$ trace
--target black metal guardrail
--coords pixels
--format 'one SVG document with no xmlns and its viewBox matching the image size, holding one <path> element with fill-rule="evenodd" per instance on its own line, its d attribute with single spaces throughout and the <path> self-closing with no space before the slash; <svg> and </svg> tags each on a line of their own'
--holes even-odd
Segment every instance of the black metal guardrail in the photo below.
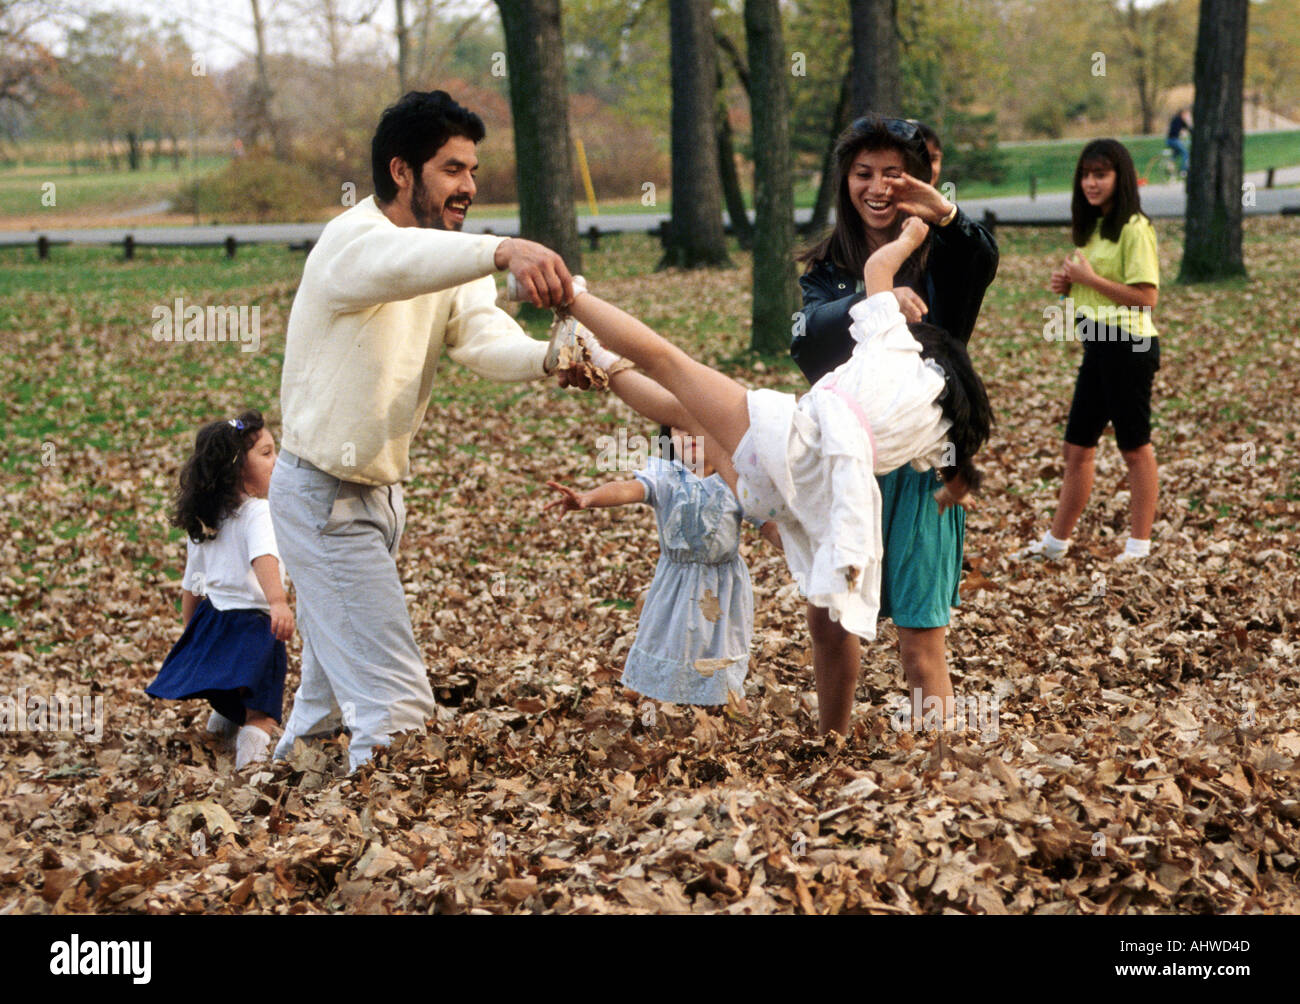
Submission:
<svg viewBox="0 0 1300 1004">
<path fill-rule="evenodd" d="M 139 241 L 129 232 L 122 240 L 103 242 L 103 246 L 122 248 L 124 260 L 132 261 L 138 248 L 224 248 L 227 258 L 235 259 L 239 246 L 285 243 L 289 250 L 309 253 L 314 245 L 314 240 L 301 240 L 285 242 L 283 238 L 262 240 L 252 239 L 239 240 L 233 235 L 200 240 L 170 241 Z M 656 227 L 649 230 L 615 227 L 603 229 L 593 223 L 582 234 L 593 251 L 598 250 L 601 238 L 628 233 L 647 233 L 657 238 L 666 249 L 671 237 L 671 221 L 664 219 Z M 986 209 L 982 215 L 982 222 L 992 233 L 998 226 L 1023 228 L 1034 227 L 1050 228 L 1071 227 L 1071 220 L 1065 216 L 1027 219 L 1000 217 L 992 210 Z M 78 243 L 70 239 L 52 239 L 42 233 L 33 239 L 40 260 L 48 260 L 51 247 Z M 1279 207 L 1277 214 L 1284 216 L 1300 215 L 1300 205 Z M 725 228 L 728 235 L 735 231 L 729 223 Z M 801 233 L 806 233 L 807 224 L 798 227 Z M 20 247 L 24 244 L 13 243 L 5 246 Z M 490 228 L 482 232 L 488 235 L 494 234 Z"/>
</svg>

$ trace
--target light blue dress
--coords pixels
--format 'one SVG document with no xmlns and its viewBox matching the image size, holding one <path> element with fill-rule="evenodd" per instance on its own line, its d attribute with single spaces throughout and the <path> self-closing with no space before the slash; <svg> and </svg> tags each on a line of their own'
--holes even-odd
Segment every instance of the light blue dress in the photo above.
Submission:
<svg viewBox="0 0 1300 1004">
<path fill-rule="evenodd" d="M 652 457 L 645 468 L 634 475 L 646 488 L 646 502 L 655 508 L 661 553 L 651 587 L 640 617 L 637 635 L 625 665 L 622 683 L 636 692 L 658 700 L 687 704 L 725 704 L 728 689 L 743 693 L 753 627 L 753 593 L 748 569 L 738 551 L 742 511 L 737 499 L 717 473 L 703 480 L 679 463 Z M 731 660 L 725 667 L 696 666 L 696 660 Z"/>
</svg>

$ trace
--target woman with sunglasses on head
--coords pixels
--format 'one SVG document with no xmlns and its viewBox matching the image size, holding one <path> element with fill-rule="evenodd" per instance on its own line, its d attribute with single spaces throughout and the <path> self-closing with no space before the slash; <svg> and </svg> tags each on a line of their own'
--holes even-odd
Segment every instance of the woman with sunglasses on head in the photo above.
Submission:
<svg viewBox="0 0 1300 1004">
<path fill-rule="evenodd" d="M 804 307 L 790 354 L 812 384 L 849 358 L 854 347 L 849 309 L 864 298 L 860 279 L 867 256 L 898 236 L 906 217 L 915 215 L 931 225 L 929 237 L 900 270 L 893 292 L 908 322 L 926 320 L 966 343 L 970 337 L 986 290 L 996 273 L 999 251 L 991 234 L 938 192 L 925 130 L 912 121 L 869 116 L 856 120 L 838 140 L 834 157 L 837 173 L 836 223 L 830 233 L 799 256 L 807 270 L 800 280 Z M 905 465 L 878 479 L 882 497 L 883 562 L 880 613 L 893 619 L 898 630 L 901 660 L 909 689 L 943 701 L 946 719 L 954 694 L 946 663 L 946 632 L 951 606 L 957 605 L 965 521 L 964 508 L 956 505 L 941 513 L 934 498 L 935 474 Z M 827 610 L 810 604 L 807 610 L 818 694 L 820 731 L 847 734 L 860 666 L 859 639 L 828 616 Z"/>
</svg>

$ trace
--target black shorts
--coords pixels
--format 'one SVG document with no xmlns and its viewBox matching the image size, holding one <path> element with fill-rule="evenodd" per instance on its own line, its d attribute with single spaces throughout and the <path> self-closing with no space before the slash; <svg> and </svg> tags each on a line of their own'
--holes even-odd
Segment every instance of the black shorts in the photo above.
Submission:
<svg viewBox="0 0 1300 1004">
<path fill-rule="evenodd" d="M 1150 443 L 1151 391 L 1154 375 L 1159 367 L 1159 337 L 1148 339 L 1146 351 L 1136 351 L 1144 343 L 1131 341 L 1085 341 L 1083 360 L 1079 369 L 1064 438 L 1066 443 L 1088 448 L 1095 447 L 1108 424 L 1114 424 L 1117 445 L 1121 451 L 1133 450 Z"/>
</svg>

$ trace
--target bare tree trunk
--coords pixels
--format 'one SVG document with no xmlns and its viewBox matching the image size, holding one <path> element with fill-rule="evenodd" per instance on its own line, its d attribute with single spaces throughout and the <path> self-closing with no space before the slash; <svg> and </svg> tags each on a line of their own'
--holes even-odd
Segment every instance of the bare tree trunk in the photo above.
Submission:
<svg viewBox="0 0 1300 1004">
<path fill-rule="evenodd" d="M 723 95 L 721 73 L 719 73 L 719 87 L 717 99 L 717 140 L 721 182 L 732 229 L 742 249 L 748 250 L 752 248 L 753 230 L 745 204 L 743 191 L 737 170 L 727 103 Z"/>
<path fill-rule="evenodd" d="M 408 90 L 410 48 L 409 43 L 409 34 L 405 16 L 405 0 L 394 0 L 396 24 L 398 93 L 403 96 Z"/>
<path fill-rule="evenodd" d="M 670 20 L 672 109 L 671 115 L 672 177 L 672 210 L 671 231 L 661 266 L 692 268 L 729 265 L 722 216 L 722 192 L 715 126 L 715 110 L 717 75 L 717 54 L 709 0 L 669 0 Z"/>
<path fill-rule="evenodd" d="M 852 67 L 851 66 L 842 79 L 838 102 L 834 109 L 821 171 L 821 177 L 812 215 L 807 232 L 815 237 L 828 224 L 830 211 L 834 205 L 836 196 L 834 150 L 839 136 L 849 124 L 851 112 Z"/>
<path fill-rule="evenodd" d="M 751 80 L 751 106 L 755 171 L 755 231 L 754 236 L 752 349 L 771 354 L 788 351 L 791 339 L 792 316 L 801 308 L 794 259 L 795 236 L 792 159 L 789 130 L 789 111 L 786 84 L 787 72 L 779 0 L 745 0 L 744 13 Z"/>
<path fill-rule="evenodd" d="M 1243 89 L 1249 0 L 1201 0 L 1195 61 L 1193 121 L 1196 129 L 1189 165 L 1184 253 L 1179 281 L 1194 282 L 1246 274 L 1242 256 L 1243 174 Z"/>
<path fill-rule="evenodd" d="M 870 112 L 896 117 L 901 111 L 901 83 L 899 61 L 899 39 L 896 24 L 896 0 L 849 0 L 852 34 L 853 60 L 852 111 L 856 116 Z"/>
<path fill-rule="evenodd" d="M 581 253 L 573 195 L 573 179 L 560 0 L 497 0 L 505 34 L 522 236 L 548 246 L 562 256 L 572 273 L 581 271 Z"/>
<path fill-rule="evenodd" d="M 266 130 L 271 139 L 275 156 L 278 160 L 289 160 L 290 151 L 281 126 L 272 114 L 271 107 L 273 96 L 266 59 L 265 24 L 261 11 L 259 0 L 250 0 L 256 48 L 255 58 L 256 78 L 253 107 L 261 128 Z"/>
</svg>

